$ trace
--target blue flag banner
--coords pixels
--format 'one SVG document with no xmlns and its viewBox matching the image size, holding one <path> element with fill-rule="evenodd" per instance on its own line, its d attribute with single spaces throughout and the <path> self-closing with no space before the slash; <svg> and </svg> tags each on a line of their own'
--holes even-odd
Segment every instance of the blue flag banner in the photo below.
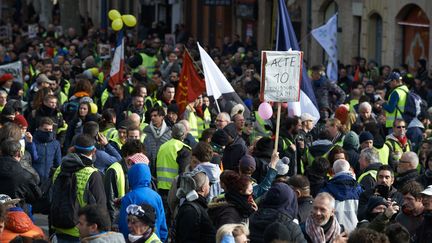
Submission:
<svg viewBox="0 0 432 243">
<path fill-rule="evenodd" d="M 308 113 L 315 118 L 314 123 L 316 123 L 319 119 L 319 112 L 318 107 L 312 85 L 311 81 L 308 76 L 307 71 L 303 64 L 302 78 L 300 87 L 301 89 L 299 102 L 289 102 L 288 105 L 289 115 L 295 115 L 300 116 L 304 113 Z M 276 44 L 276 51 L 287 51 L 290 49 L 300 51 L 299 45 L 290 19 L 286 5 L 284 0 L 279 0 L 277 33 Z"/>
</svg>

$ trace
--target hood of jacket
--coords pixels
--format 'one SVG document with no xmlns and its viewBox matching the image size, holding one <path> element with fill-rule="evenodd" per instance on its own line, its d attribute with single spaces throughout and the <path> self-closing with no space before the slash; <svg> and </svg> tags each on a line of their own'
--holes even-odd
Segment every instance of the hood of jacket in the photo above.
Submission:
<svg viewBox="0 0 432 243">
<path fill-rule="evenodd" d="M 210 163 L 211 162 L 204 162 L 206 163 L 201 163 L 196 166 L 195 170 L 202 171 L 206 173 L 206 174 L 209 178 L 210 183 L 214 184 L 220 181 L 220 177 L 221 171 L 218 165 Z"/>
<path fill-rule="evenodd" d="M 62 158 L 61 166 L 62 172 L 74 172 L 84 167 L 92 164 L 86 164 L 83 162 L 82 157 L 75 153 L 70 153 L 68 154 Z"/>
<path fill-rule="evenodd" d="M 333 145 L 333 144 L 331 141 L 327 140 L 318 140 L 313 142 L 311 148 L 310 146 L 309 151 L 314 158 L 316 158 L 321 156 L 328 152 L 329 152 Z"/>
<path fill-rule="evenodd" d="M 343 142 L 343 147 L 344 149 L 353 150 L 358 150 L 360 145 L 359 141 L 359 137 L 355 132 L 351 131 L 345 135 Z"/>
<path fill-rule="evenodd" d="M 140 163 L 134 165 L 130 168 L 128 172 L 128 176 L 129 184 L 132 190 L 141 187 L 149 187 L 151 183 L 151 175 L 149 166 L 145 164 Z"/>
<path fill-rule="evenodd" d="M 341 174 L 339 174 L 332 178 L 326 185 L 323 190 L 330 193 L 332 195 L 333 195 L 336 200 L 341 201 L 352 199 L 358 200 L 361 193 L 363 191 L 360 186 L 355 179 L 351 176 L 345 173 Z"/>
<path fill-rule="evenodd" d="M 294 218 L 298 215 L 298 207 L 297 198 L 295 193 L 291 187 L 284 183 L 275 183 L 268 191 L 262 203 L 261 208 L 271 208 L 276 209 L 280 212 L 283 212 Z"/>
</svg>

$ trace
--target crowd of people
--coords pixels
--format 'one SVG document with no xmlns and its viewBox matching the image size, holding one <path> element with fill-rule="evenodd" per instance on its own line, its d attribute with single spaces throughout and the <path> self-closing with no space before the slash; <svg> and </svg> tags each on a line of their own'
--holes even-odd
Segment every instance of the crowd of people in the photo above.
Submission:
<svg viewBox="0 0 432 243">
<path fill-rule="evenodd" d="M 264 121 L 258 113 L 260 84 L 259 53 L 253 38 L 225 37 L 221 47 L 204 47 L 242 99 L 243 103 L 228 101 L 221 112 L 204 92 L 181 113 L 175 97 L 181 75 L 183 55 L 187 49 L 199 67 L 196 42 L 182 27 L 176 34 L 177 45 L 164 44 L 162 36 L 156 30 L 143 40 L 126 39 L 124 76 L 121 83 L 109 84 L 111 59 L 100 56 L 96 47 L 100 44 L 116 44 L 95 28 L 88 28 L 81 37 L 71 28 L 60 36 L 52 25 L 41 29 L 34 39 L 24 36 L 19 25 L 14 25 L 12 38 L 0 45 L 0 65 L 21 60 L 23 81 L 12 73 L 4 73 L 0 78 L 0 242 L 102 242 L 315 242 L 388 242 L 392 243 L 429 242 L 432 236 L 432 144 L 430 124 L 432 88 L 426 60 L 418 60 L 416 69 L 406 66 L 392 67 L 354 57 L 350 65 L 339 65 L 339 80 L 329 80 L 322 65 L 308 67 L 308 74 L 315 94 L 320 116 L 304 113 L 297 117 L 282 110 L 278 147 L 275 149 L 276 116 Z M 49 232 L 45 232 L 34 223 L 34 214 L 48 214 Z"/>
</svg>

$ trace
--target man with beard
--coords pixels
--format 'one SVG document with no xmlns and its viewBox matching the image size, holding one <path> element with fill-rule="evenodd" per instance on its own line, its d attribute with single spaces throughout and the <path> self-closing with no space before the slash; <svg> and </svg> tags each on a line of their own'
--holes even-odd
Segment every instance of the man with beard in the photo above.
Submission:
<svg viewBox="0 0 432 243">
<path fill-rule="evenodd" d="M 146 123 L 145 121 L 146 117 L 145 118 L 146 107 L 144 106 L 145 98 L 138 93 L 135 93 L 132 97 L 131 103 L 128 107 L 128 110 L 124 112 L 125 117 L 127 117 L 131 115 L 132 113 L 136 113 L 140 118 L 140 121 L 139 126 L 141 130 L 143 130 L 147 124 Z"/>
<path fill-rule="evenodd" d="M 378 168 L 376 179 L 376 183 L 375 187 L 367 190 L 360 194 L 359 204 L 358 209 L 358 220 L 360 221 L 364 219 L 366 214 L 368 201 L 371 196 L 380 196 L 387 199 L 391 197 L 391 200 L 396 202 L 398 205 L 402 205 L 403 197 L 401 193 L 397 191 L 397 189 L 393 186 L 394 178 L 394 173 L 392 169 L 389 165 L 383 165 Z"/>
<path fill-rule="evenodd" d="M 308 243 L 317 242 L 336 242 L 341 238 L 347 238 L 346 234 L 342 225 L 340 225 L 335 216 L 335 199 L 328 193 L 323 192 L 317 195 L 314 201 L 312 210 L 310 216 L 307 218 L 305 223 L 301 224 L 301 228 L 304 235 Z"/>
<path fill-rule="evenodd" d="M 421 192 L 423 191 L 423 186 L 415 181 L 409 181 L 400 191 L 403 195 L 403 199 L 402 210 L 397 216 L 395 220 L 403 226 L 409 231 L 410 235 L 413 235 L 422 223 L 423 221 L 423 217 L 424 207 L 422 201 L 422 196 Z"/>
</svg>

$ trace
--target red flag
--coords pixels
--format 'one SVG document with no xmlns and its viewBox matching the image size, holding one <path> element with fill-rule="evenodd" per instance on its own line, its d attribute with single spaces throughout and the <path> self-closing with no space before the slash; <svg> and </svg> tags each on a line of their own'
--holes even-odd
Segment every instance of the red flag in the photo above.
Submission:
<svg viewBox="0 0 432 243">
<path fill-rule="evenodd" d="M 360 68 L 361 67 L 357 66 L 354 76 L 354 81 L 360 81 Z"/>
<path fill-rule="evenodd" d="M 179 83 L 177 87 L 177 91 L 175 97 L 175 99 L 179 108 L 179 116 L 184 112 L 187 105 L 192 102 L 196 100 L 198 96 L 202 94 L 205 90 L 205 83 L 198 73 L 194 67 L 192 59 L 187 51 L 185 51 L 183 57 L 183 64 L 179 79 Z"/>
</svg>

